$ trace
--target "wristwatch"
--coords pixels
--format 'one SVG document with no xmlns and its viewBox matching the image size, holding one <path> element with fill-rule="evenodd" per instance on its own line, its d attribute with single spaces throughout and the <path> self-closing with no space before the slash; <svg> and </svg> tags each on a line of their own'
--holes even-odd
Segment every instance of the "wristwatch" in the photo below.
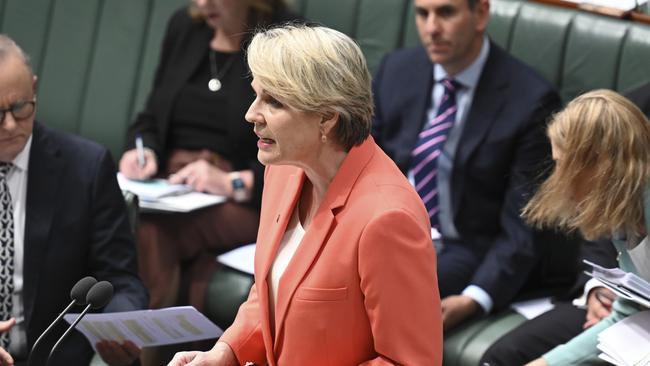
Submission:
<svg viewBox="0 0 650 366">
<path fill-rule="evenodd" d="M 248 193 L 244 181 L 243 181 L 239 172 L 232 172 L 229 174 L 232 186 L 232 192 L 233 190 L 232 196 L 233 200 L 237 202 L 243 202 L 248 200 Z"/>
</svg>

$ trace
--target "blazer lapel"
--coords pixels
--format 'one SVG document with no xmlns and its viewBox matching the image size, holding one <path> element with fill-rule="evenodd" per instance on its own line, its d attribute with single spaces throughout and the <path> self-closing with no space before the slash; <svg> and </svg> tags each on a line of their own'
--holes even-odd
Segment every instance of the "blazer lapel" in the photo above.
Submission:
<svg viewBox="0 0 650 366">
<path fill-rule="evenodd" d="M 462 132 L 454 162 L 454 171 L 461 171 L 473 153 L 482 142 L 494 123 L 505 102 L 503 89 L 508 87 L 507 71 L 500 67 L 500 49 L 491 41 L 489 54 L 480 77 L 468 115 Z M 453 199 L 454 205 L 453 212 L 458 212 L 459 195 L 462 190 L 463 182 L 458 179 L 453 180 Z M 460 175 L 454 174 L 455 178 Z"/>
<path fill-rule="evenodd" d="M 42 127 L 35 123 L 29 161 L 28 170 L 24 243 L 24 296 L 25 301 L 24 305 L 26 329 L 29 329 L 31 317 L 38 292 L 38 284 L 42 266 L 49 248 L 48 244 L 53 218 L 56 212 L 55 201 L 58 196 L 60 179 L 63 173 L 64 162 L 58 156 L 57 148 L 51 144 Z"/>
<path fill-rule="evenodd" d="M 301 171 L 297 171 L 287 179 L 286 183 L 281 185 L 283 192 L 277 204 L 270 208 L 268 217 L 260 220 L 263 223 L 270 223 L 267 225 L 261 225 L 259 231 L 255 257 L 256 289 L 258 293 L 258 300 L 260 306 L 263 336 L 268 360 L 275 360 L 272 353 L 273 347 L 273 336 L 271 333 L 271 325 L 270 318 L 268 274 L 275 258 L 293 211 L 300 194 L 302 185 L 304 181 L 304 173 Z"/>
<path fill-rule="evenodd" d="M 278 352 L 279 343 L 277 341 L 282 332 L 288 308 L 294 293 L 317 257 L 325 243 L 335 218 L 334 212 L 345 204 L 354 184 L 374 153 L 375 143 L 371 136 L 364 143 L 351 149 L 329 187 L 325 197 L 318 208 L 313 220 L 303 238 L 301 243 L 285 271 L 280 281 L 278 290 L 277 303 L 275 314 L 275 343 L 274 352 Z"/>
</svg>

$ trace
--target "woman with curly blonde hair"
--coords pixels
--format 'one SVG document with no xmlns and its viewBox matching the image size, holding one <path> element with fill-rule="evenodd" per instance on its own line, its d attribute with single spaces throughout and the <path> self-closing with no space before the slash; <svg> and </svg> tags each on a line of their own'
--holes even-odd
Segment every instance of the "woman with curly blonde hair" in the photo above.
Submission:
<svg viewBox="0 0 650 366">
<path fill-rule="evenodd" d="M 555 116 L 548 128 L 548 135 L 551 141 L 556 165 L 554 171 L 524 209 L 523 214 L 529 222 L 541 227 L 557 226 L 564 229 L 580 231 L 586 239 L 592 240 L 610 236 L 619 254 L 618 259 L 620 268 L 650 280 L 650 269 L 645 264 L 650 253 L 647 234 L 650 216 L 650 192 L 648 188 L 650 177 L 650 123 L 643 113 L 631 102 L 617 93 L 607 90 L 596 90 L 579 96 L 569 103 L 566 108 Z M 638 304 L 620 298 L 614 303 L 612 314 L 567 343 L 557 347 L 528 365 L 573 365 L 588 364 L 598 360 L 597 335 L 606 328 L 639 310 Z"/>
</svg>

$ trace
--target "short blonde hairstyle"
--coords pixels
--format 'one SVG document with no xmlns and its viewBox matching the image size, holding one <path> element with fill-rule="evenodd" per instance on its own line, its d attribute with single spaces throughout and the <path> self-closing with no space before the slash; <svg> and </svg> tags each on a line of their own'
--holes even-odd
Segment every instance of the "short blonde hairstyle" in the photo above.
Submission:
<svg viewBox="0 0 650 366">
<path fill-rule="evenodd" d="M 259 32 L 254 36 L 248 48 L 248 63 L 253 76 L 268 93 L 282 102 L 300 111 L 317 113 L 326 116 L 339 112 L 339 118 L 334 131 L 334 140 L 348 150 L 353 146 L 361 144 L 369 135 L 373 108 L 370 73 L 367 67 L 365 58 L 357 44 L 350 38 L 341 32 L 321 26 L 311 27 L 303 25 L 286 25 L 281 27 Z"/>
<path fill-rule="evenodd" d="M 523 210 L 523 214 L 530 222 L 539 226 L 557 226 L 571 230 L 578 230 L 588 239 L 594 239 L 610 235 L 619 229 L 629 235 L 639 235 L 646 229 L 644 223 L 644 195 L 650 179 L 650 123 L 644 114 L 629 100 L 611 90 L 596 90 L 579 96 L 569 103 L 564 110 L 555 115 L 547 130 L 548 135 L 555 148 L 563 155 L 551 175 Z M 574 195 L 579 184 L 585 185 L 585 179 L 589 188 L 581 202 L 576 202 Z"/>
</svg>

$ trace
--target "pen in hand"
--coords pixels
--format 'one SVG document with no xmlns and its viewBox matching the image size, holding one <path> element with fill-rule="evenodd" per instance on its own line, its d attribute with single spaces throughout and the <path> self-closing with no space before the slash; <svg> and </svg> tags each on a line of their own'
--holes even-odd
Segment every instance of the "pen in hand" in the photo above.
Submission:
<svg viewBox="0 0 650 366">
<path fill-rule="evenodd" d="M 144 147 L 142 137 L 139 135 L 137 135 L 135 140 L 135 144 L 137 153 L 138 163 L 139 168 L 142 169 L 145 167 L 146 161 Z"/>
</svg>

